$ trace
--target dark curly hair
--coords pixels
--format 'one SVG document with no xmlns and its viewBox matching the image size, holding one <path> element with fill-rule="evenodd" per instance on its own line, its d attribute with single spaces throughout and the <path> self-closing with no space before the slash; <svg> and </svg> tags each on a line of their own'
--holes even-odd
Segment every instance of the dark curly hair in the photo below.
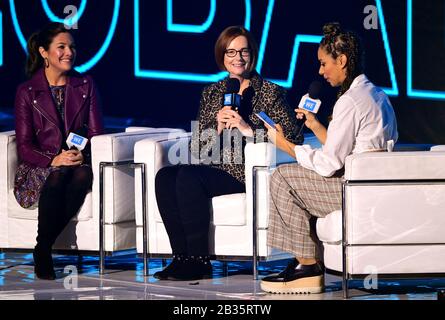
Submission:
<svg viewBox="0 0 445 320">
<path fill-rule="evenodd" d="M 28 54 L 25 68 L 25 72 L 28 77 L 32 77 L 36 71 L 44 66 L 44 60 L 40 54 L 39 47 L 43 47 L 47 51 L 54 38 L 61 33 L 69 33 L 72 35 L 71 31 L 65 28 L 64 24 L 55 22 L 51 22 L 39 31 L 32 34 L 28 40 L 27 45 L 27 50 Z"/>
<path fill-rule="evenodd" d="M 346 79 L 342 84 L 338 94 L 338 98 L 344 94 L 350 87 L 355 78 L 364 72 L 364 52 L 360 38 L 354 33 L 350 31 L 344 31 L 339 23 L 334 22 L 323 25 L 323 32 L 324 36 L 320 43 L 320 48 L 324 49 L 329 54 L 335 59 L 343 53 L 347 58 L 346 73 Z"/>
</svg>

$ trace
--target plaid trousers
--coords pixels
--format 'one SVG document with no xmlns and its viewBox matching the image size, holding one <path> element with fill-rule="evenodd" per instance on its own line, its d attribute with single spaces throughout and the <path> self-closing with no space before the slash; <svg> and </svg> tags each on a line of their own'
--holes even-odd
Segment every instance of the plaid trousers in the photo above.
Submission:
<svg viewBox="0 0 445 320">
<path fill-rule="evenodd" d="M 337 176 L 326 178 L 295 163 L 279 166 L 271 176 L 270 187 L 270 201 L 269 224 L 267 235 L 267 245 L 284 251 L 292 253 L 298 258 L 315 258 L 320 259 L 322 255 L 318 247 L 319 243 L 313 223 L 319 217 L 324 217 L 333 211 L 341 209 L 342 199 L 342 178 Z"/>
</svg>

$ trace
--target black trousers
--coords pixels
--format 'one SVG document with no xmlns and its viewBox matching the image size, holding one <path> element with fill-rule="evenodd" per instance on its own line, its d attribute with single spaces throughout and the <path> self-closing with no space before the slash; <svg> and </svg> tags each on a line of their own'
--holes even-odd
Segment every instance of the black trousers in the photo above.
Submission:
<svg viewBox="0 0 445 320">
<path fill-rule="evenodd" d="M 177 165 L 179 166 L 164 167 L 157 173 L 155 181 L 155 190 L 158 207 L 168 234 L 173 254 L 200 255 L 209 255 L 209 235 L 211 204 L 211 198 L 217 196 L 228 194 L 239 193 L 245 192 L 245 185 L 226 172 L 222 170 L 206 165 Z"/>
<path fill-rule="evenodd" d="M 52 172 L 48 177 L 42 189 L 38 206 L 38 224 L 37 245 L 42 249 L 50 250 L 60 233 L 79 210 L 83 203 L 86 195 L 92 187 L 93 175 L 91 167 L 87 166 L 77 166 L 75 167 L 64 167 L 59 170 Z"/>
</svg>

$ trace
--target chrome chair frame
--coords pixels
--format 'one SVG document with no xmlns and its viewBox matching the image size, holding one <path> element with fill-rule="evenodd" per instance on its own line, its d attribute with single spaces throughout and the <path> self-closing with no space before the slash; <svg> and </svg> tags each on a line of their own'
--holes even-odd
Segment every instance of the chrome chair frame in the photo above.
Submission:
<svg viewBox="0 0 445 320">
<path fill-rule="evenodd" d="M 351 244 L 348 242 L 347 231 L 347 221 L 346 192 L 346 187 L 361 186 L 389 186 L 412 185 L 435 185 L 440 184 L 445 185 L 445 180 L 441 179 L 428 179 L 422 180 L 417 180 L 344 180 L 342 184 L 342 258 L 343 266 L 342 279 L 343 299 L 349 299 L 349 292 L 348 281 L 353 279 L 352 275 L 348 272 L 348 248 L 356 246 L 390 246 L 395 244 L 381 243 Z M 430 274 L 415 273 L 417 274 L 405 274 L 401 275 L 397 274 L 386 275 L 391 278 L 415 278 Z M 445 243 L 417 243 L 416 245 L 445 245 Z M 405 243 L 403 244 L 396 244 L 399 245 L 415 245 L 410 243 Z M 445 277 L 445 274 L 439 274 L 444 277 Z M 437 276 L 438 274 L 436 273 L 433 275 Z M 360 278 L 364 278 L 362 274 Z"/>
<path fill-rule="evenodd" d="M 104 215 L 104 186 L 105 182 L 104 169 L 107 167 L 115 168 L 122 167 L 128 167 L 134 169 L 141 168 L 142 186 L 142 192 L 143 228 L 143 268 L 144 276 L 148 276 L 148 266 L 147 247 L 148 245 L 146 217 L 146 189 L 145 178 L 146 172 L 144 163 L 136 163 L 130 159 L 126 161 L 106 162 L 100 162 L 99 167 L 99 187 L 100 199 L 99 228 L 99 274 L 103 276 L 105 269 L 105 250 L 104 246 L 105 242 L 105 224 L 106 226 Z"/>
</svg>

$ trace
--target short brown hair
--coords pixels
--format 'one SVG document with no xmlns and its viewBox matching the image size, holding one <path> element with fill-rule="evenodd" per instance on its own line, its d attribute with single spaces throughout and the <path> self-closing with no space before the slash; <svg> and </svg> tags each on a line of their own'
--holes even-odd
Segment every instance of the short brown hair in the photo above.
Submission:
<svg viewBox="0 0 445 320">
<path fill-rule="evenodd" d="M 241 26 L 230 26 L 223 31 L 219 36 L 216 42 L 215 47 L 215 59 L 218 66 L 221 70 L 226 70 L 224 63 L 224 59 L 225 51 L 232 40 L 240 36 L 246 37 L 249 47 L 251 51 L 250 58 L 251 56 L 251 62 L 249 66 L 249 73 L 255 70 L 258 57 L 258 46 L 256 41 L 252 34 L 248 30 Z"/>
</svg>

